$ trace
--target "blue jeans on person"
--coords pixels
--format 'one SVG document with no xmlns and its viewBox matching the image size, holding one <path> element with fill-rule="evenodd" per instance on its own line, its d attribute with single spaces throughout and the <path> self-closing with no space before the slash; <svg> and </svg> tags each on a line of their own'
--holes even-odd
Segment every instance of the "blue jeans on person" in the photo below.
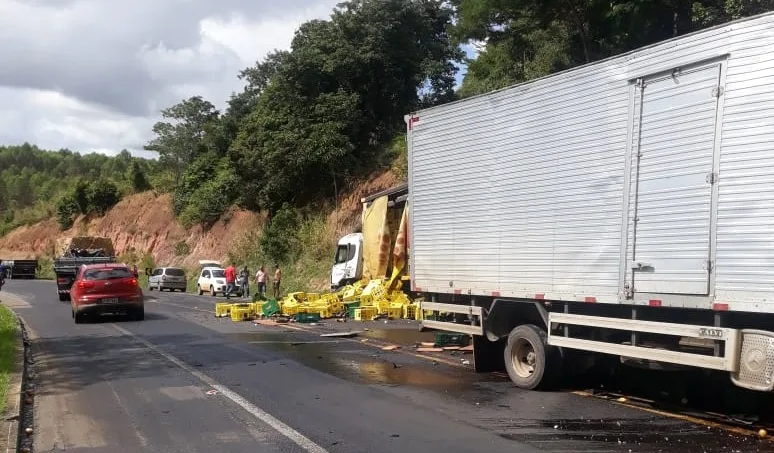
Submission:
<svg viewBox="0 0 774 453">
<path fill-rule="evenodd" d="M 233 282 L 227 282 L 227 285 L 225 295 L 226 298 L 230 298 L 231 293 L 232 293 L 235 288 L 235 282 L 231 281 Z"/>
</svg>

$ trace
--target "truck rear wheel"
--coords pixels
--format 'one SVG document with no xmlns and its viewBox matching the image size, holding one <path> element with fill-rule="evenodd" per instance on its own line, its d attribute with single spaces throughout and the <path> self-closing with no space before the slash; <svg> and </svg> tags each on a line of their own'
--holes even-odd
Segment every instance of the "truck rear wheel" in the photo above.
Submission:
<svg viewBox="0 0 774 453">
<path fill-rule="evenodd" d="M 504 353 L 505 367 L 511 379 L 517 387 L 530 390 L 547 388 L 556 383 L 560 374 L 561 357 L 557 349 L 546 344 L 547 336 L 544 330 L 534 325 L 522 325 L 513 329 L 508 337 Z"/>
<path fill-rule="evenodd" d="M 59 301 L 63 302 L 71 300 L 69 294 L 59 294 Z"/>
</svg>

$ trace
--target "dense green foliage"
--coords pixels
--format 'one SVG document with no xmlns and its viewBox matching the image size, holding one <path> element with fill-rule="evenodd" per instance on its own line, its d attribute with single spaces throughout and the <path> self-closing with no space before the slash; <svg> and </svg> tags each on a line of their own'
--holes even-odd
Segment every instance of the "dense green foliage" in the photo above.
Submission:
<svg viewBox="0 0 774 453">
<path fill-rule="evenodd" d="M 469 62 L 469 69 L 459 93 L 462 97 L 482 93 L 618 54 L 660 41 L 711 26 L 774 9 L 774 0 L 704 0 L 696 1 L 674 0 L 606 0 L 452 0 L 457 12 L 457 23 L 454 29 L 454 36 L 462 42 L 473 40 L 487 43 L 485 49 L 475 60 Z"/>
<path fill-rule="evenodd" d="M 150 185 L 149 178 L 155 171 L 157 164 L 153 161 L 133 157 L 125 150 L 113 157 L 100 154 L 80 154 L 66 149 L 54 152 L 42 150 L 33 145 L 25 144 L 19 146 L 0 147 L 0 236 L 19 225 L 32 223 L 55 215 L 60 219 L 70 218 L 78 213 L 93 211 L 102 213 L 120 199 L 121 195 L 130 191 L 146 190 Z"/>
<path fill-rule="evenodd" d="M 190 98 L 163 112 L 164 119 L 153 128 L 156 136 L 146 148 L 160 152 L 162 165 L 175 177 L 175 212 L 189 223 L 209 223 L 234 202 L 249 209 L 276 212 L 286 203 L 296 208 L 333 197 L 337 188 L 363 172 L 391 164 L 384 150 L 386 144 L 405 128 L 402 116 L 411 110 L 453 99 L 456 68 L 452 62 L 461 60 L 461 52 L 447 34 L 453 11 L 437 0 L 355 0 L 337 6 L 329 20 L 315 20 L 303 24 L 296 33 L 289 51 L 275 52 L 238 75 L 247 85 L 242 92 L 232 96 L 222 115 L 208 102 L 198 97 Z"/>
<path fill-rule="evenodd" d="M 64 230 L 71 227 L 76 216 L 80 214 L 87 214 L 95 213 L 101 216 L 105 215 L 109 209 L 119 202 L 121 198 L 121 194 L 117 185 L 105 178 L 101 178 L 88 182 L 80 178 L 70 193 L 66 193 L 56 202 L 56 216 L 59 227 Z"/>
</svg>

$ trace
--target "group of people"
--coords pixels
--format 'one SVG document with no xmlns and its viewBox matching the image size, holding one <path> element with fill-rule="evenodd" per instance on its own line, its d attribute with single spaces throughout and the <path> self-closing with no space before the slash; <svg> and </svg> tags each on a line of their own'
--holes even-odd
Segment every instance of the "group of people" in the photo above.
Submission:
<svg viewBox="0 0 774 453">
<path fill-rule="evenodd" d="M 250 297 L 250 271 L 246 265 L 242 270 L 237 271 L 236 264 L 232 262 L 225 270 L 225 275 L 227 287 L 225 294 L 226 299 L 230 299 L 232 293 L 237 287 L 237 280 L 239 277 L 241 288 L 241 292 L 244 297 Z M 262 297 L 266 296 L 267 273 L 264 266 L 261 266 L 254 276 L 255 282 L 258 288 L 258 294 Z M 273 279 L 273 295 L 275 299 L 279 299 L 280 295 L 280 286 L 282 273 L 279 264 L 275 264 L 275 269 Z"/>
</svg>

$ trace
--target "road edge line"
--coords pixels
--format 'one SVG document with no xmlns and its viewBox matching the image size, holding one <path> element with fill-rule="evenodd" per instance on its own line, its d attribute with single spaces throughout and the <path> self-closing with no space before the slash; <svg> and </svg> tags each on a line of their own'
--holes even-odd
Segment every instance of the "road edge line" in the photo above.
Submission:
<svg viewBox="0 0 774 453">
<path fill-rule="evenodd" d="M 324 448 L 283 422 L 247 400 L 243 397 L 209 376 L 192 368 L 176 357 L 162 350 L 157 346 L 141 337 L 118 325 L 112 324 L 114 328 L 121 333 L 134 339 L 149 349 L 188 373 L 195 377 L 203 383 L 211 387 L 258 419 L 278 432 L 309 453 L 329 453 Z"/>
</svg>

